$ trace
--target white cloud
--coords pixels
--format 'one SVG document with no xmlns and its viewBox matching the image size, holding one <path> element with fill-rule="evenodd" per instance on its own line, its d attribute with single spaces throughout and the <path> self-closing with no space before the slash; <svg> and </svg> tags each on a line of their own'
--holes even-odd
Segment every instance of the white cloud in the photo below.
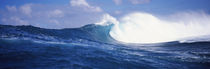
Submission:
<svg viewBox="0 0 210 69">
<path fill-rule="evenodd" d="M 70 3 L 72 6 L 85 6 L 89 7 L 90 5 L 85 1 L 87 0 L 71 0 Z"/>
<path fill-rule="evenodd" d="M 20 7 L 20 11 L 24 14 L 30 16 L 32 11 L 31 6 L 33 5 L 31 4 L 26 4 Z"/>
<path fill-rule="evenodd" d="M 53 19 L 54 20 L 49 20 L 50 23 L 55 23 L 53 24 L 59 25 L 61 23 L 57 20 Z"/>
<path fill-rule="evenodd" d="M 116 5 L 118 5 L 122 4 L 122 0 L 113 0 Z"/>
<path fill-rule="evenodd" d="M 27 21 L 25 21 L 17 17 L 11 17 L 11 21 L 12 20 L 21 25 L 28 25 Z"/>
<path fill-rule="evenodd" d="M 103 10 L 99 7 L 94 7 L 92 6 L 86 9 L 88 11 L 89 10 L 90 11 L 97 12 L 101 12 Z"/>
<path fill-rule="evenodd" d="M 6 10 L 1 12 L 0 13 L 1 14 L 2 14 L 0 18 L 0 24 L 13 25 L 31 25 L 44 28 L 53 28 L 51 29 L 60 28 L 72 28 L 84 26 L 84 25 L 93 23 L 97 22 L 100 18 L 103 12 L 95 12 L 97 11 L 101 11 L 101 8 L 96 6 L 92 6 L 87 3 L 85 4 L 87 5 L 80 5 L 81 7 L 76 6 L 62 5 L 54 5 L 36 4 L 31 3 L 29 4 L 24 4 L 19 6 L 11 5 L 5 6 Z"/>
<path fill-rule="evenodd" d="M 116 14 L 121 14 L 123 12 L 116 10 L 118 11 L 113 12 Z"/>
<path fill-rule="evenodd" d="M 148 3 L 152 0 L 128 0 L 133 4 L 141 4 Z"/>
<path fill-rule="evenodd" d="M 16 6 L 6 6 L 7 10 L 10 12 L 16 12 L 17 10 Z"/>
<path fill-rule="evenodd" d="M 11 17 L 7 19 L 5 18 L 1 19 L 2 21 L 3 22 L 8 25 L 29 25 L 27 21 L 23 20 L 18 17 L 14 16 Z"/>
<path fill-rule="evenodd" d="M 58 9 L 54 9 L 56 10 L 50 12 L 49 15 L 49 17 L 63 17 L 64 15 L 63 11 Z"/>
<path fill-rule="evenodd" d="M 86 0 L 70 0 L 70 5 L 74 7 L 81 7 L 85 9 L 83 10 L 94 12 L 101 12 L 102 10 L 100 7 L 96 6 L 92 6 L 88 4 Z"/>
<path fill-rule="evenodd" d="M 136 5 L 137 4 L 141 4 L 148 3 L 152 0 L 126 0 L 132 4 Z M 122 4 L 123 0 L 113 0 L 113 2 L 117 5 L 118 5 Z"/>
</svg>

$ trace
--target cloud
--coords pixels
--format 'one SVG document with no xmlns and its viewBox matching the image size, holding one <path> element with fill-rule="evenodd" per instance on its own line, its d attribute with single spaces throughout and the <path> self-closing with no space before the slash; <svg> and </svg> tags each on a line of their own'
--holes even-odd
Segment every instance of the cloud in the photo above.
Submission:
<svg viewBox="0 0 210 69">
<path fill-rule="evenodd" d="M 49 20 L 50 23 L 53 23 L 57 25 L 60 25 L 60 22 L 58 20 L 52 19 L 54 20 Z"/>
<path fill-rule="evenodd" d="M 30 16 L 31 12 L 31 7 L 30 9 L 29 4 L 25 4 L 27 5 L 23 5 L 20 7 L 12 6 L 8 6 L 7 4 L 6 9 L 6 11 L 5 12 L 1 12 L 0 14 L 2 14 L 2 16 L 0 18 L 1 18 L 1 22 L 4 24 L 11 25 L 29 25 L 28 21 L 21 17 L 24 16 Z"/>
<path fill-rule="evenodd" d="M 148 3 L 152 0 L 126 0 L 132 4 L 136 5 L 137 4 L 143 4 Z M 122 4 L 123 0 L 113 0 L 113 2 L 117 5 L 118 5 Z"/>
<path fill-rule="evenodd" d="M 148 3 L 152 0 L 128 0 L 133 4 L 141 4 Z"/>
<path fill-rule="evenodd" d="M 100 7 L 96 6 L 89 5 L 86 0 L 70 0 L 70 5 L 74 7 L 80 7 L 84 9 L 86 11 L 97 12 L 101 12 L 102 10 Z"/>
<path fill-rule="evenodd" d="M 10 23 L 12 23 L 12 25 L 29 25 L 27 21 L 24 20 L 19 18 L 20 17 L 13 16 L 9 18 L 8 19 L 4 18 L 3 17 L 2 22 L 6 22 L 4 23 L 11 25 Z"/>
<path fill-rule="evenodd" d="M 122 0 L 113 0 L 113 2 L 117 5 L 118 5 L 122 4 Z"/>
<path fill-rule="evenodd" d="M 72 6 L 85 6 L 89 7 L 90 5 L 85 1 L 87 0 L 71 0 L 70 3 Z"/>
<path fill-rule="evenodd" d="M 123 12 L 116 10 L 118 11 L 114 11 L 115 14 L 121 14 Z"/>
<path fill-rule="evenodd" d="M 54 9 L 56 10 L 50 12 L 49 15 L 49 17 L 63 17 L 64 15 L 63 11 L 58 9 Z"/>
<path fill-rule="evenodd" d="M 56 29 L 65 28 L 72 28 L 79 27 L 83 26 L 87 24 L 90 24 L 98 22 L 104 13 L 100 7 L 91 5 L 85 0 L 70 0 L 70 5 L 57 5 L 41 4 L 27 3 L 20 5 L 7 5 L 6 4 L 5 9 L 0 9 L 0 14 L 3 14 L 1 15 L 0 16 L 0 24 L 11 25 L 32 25 L 37 27 L 46 28 Z M 69 4 L 68 2 L 67 4 Z"/>
<path fill-rule="evenodd" d="M 31 3 L 29 4 L 28 3 L 21 5 L 17 6 L 13 5 L 9 5 L 5 6 L 5 9 L 0 9 L 0 14 L 3 14 L 1 15 L 0 16 L 0 24 L 11 25 L 31 25 L 44 28 L 58 29 L 63 28 L 72 28 L 84 26 L 84 25 L 93 23 L 97 22 L 100 18 L 102 16 L 103 12 L 96 12 L 97 9 L 94 9 L 98 6 L 93 6 L 93 9 L 87 2 L 86 5 L 81 5 L 75 6 L 69 5 L 55 5 L 37 4 Z M 101 10 L 99 6 L 98 8 Z M 80 8 L 79 6 L 80 6 L 82 7 Z M 84 7 L 87 6 L 89 7 Z M 69 4 L 68 2 L 67 4 Z M 85 8 L 87 9 L 84 9 Z"/>
<path fill-rule="evenodd" d="M 7 10 L 10 12 L 16 12 L 17 10 L 16 6 L 6 6 Z"/>
<path fill-rule="evenodd" d="M 31 4 L 27 4 L 23 5 L 20 7 L 20 11 L 24 14 L 30 16 L 32 11 L 31 6 L 33 5 Z"/>
</svg>

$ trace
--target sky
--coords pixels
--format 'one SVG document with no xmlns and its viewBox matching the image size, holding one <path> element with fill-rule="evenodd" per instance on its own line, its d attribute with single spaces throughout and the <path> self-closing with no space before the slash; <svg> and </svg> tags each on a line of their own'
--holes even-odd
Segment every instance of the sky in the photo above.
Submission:
<svg viewBox="0 0 210 69">
<path fill-rule="evenodd" d="M 135 12 L 144 12 L 156 15 L 169 15 L 174 14 L 180 12 L 199 12 L 201 11 L 210 14 L 210 0 L 0 0 L 0 24 L 7 25 L 32 25 L 37 27 L 54 29 L 67 28 L 71 28 L 80 27 L 85 25 L 99 22 L 103 17 L 104 14 L 107 14 L 118 19 L 123 16 L 130 13 Z"/>
</svg>

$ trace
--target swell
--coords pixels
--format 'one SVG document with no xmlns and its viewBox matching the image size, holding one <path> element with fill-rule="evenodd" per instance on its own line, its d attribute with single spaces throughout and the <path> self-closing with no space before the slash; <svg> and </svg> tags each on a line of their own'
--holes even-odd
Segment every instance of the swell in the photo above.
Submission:
<svg viewBox="0 0 210 69">
<path fill-rule="evenodd" d="M 26 26 L 18 26 L 4 25 L 0 25 L 0 38 L 13 38 L 24 39 L 29 38 L 35 40 L 52 41 L 70 42 L 74 42 L 76 41 L 78 42 L 82 40 L 95 41 L 105 43 L 112 43 L 115 41 L 110 37 L 109 32 L 112 26 L 113 25 L 101 26 L 102 25 L 88 24 L 90 25 L 86 25 L 80 28 L 75 28 L 57 29 L 47 29 L 31 26 L 30 25 Z"/>
</svg>

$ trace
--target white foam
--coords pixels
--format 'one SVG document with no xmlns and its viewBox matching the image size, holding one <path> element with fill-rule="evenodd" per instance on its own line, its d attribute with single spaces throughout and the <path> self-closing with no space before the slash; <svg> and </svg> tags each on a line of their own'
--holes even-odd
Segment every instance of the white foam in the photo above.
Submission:
<svg viewBox="0 0 210 69">
<path fill-rule="evenodd" d="M 168 20 L 161 19 L 151 14 L 138 12 L 137 12 L 126 15 L 124 18 L 123 16 L 119 22 L 120 23 L 113 23 L 115 24 L 113 28 L 111 29 L 110 34 L 113 38 L 119 41 L 127 43 L 157 43 L 164 42 L 177 41 L 182 40 L 186 38 L 191 38 L 195 37 L 206 36 L 210 35 L 210 16 L 206 14 L 198 15 L 198 13 L 194 14 L 195 13 L 190 14 L 186 14 L 182 15 L 178 18 L 174 19 L 166 19 Z M 177 18 L 177 14 L 172 16 L 176 16 Z M 116 22 L 118 22 L 117 20 Z M 172 21 L 169 21 L 170 20 Z"/>
<path fill-rule="evenodd" d="M 105 25 L 115 24 L 119 23 L 116 18 L 115 18 L 108 14 L 104 14 L 102 18 L 99 22 L 95 23 L 96 25 L 100 25 L 107 26 Z"/>
</svg>

